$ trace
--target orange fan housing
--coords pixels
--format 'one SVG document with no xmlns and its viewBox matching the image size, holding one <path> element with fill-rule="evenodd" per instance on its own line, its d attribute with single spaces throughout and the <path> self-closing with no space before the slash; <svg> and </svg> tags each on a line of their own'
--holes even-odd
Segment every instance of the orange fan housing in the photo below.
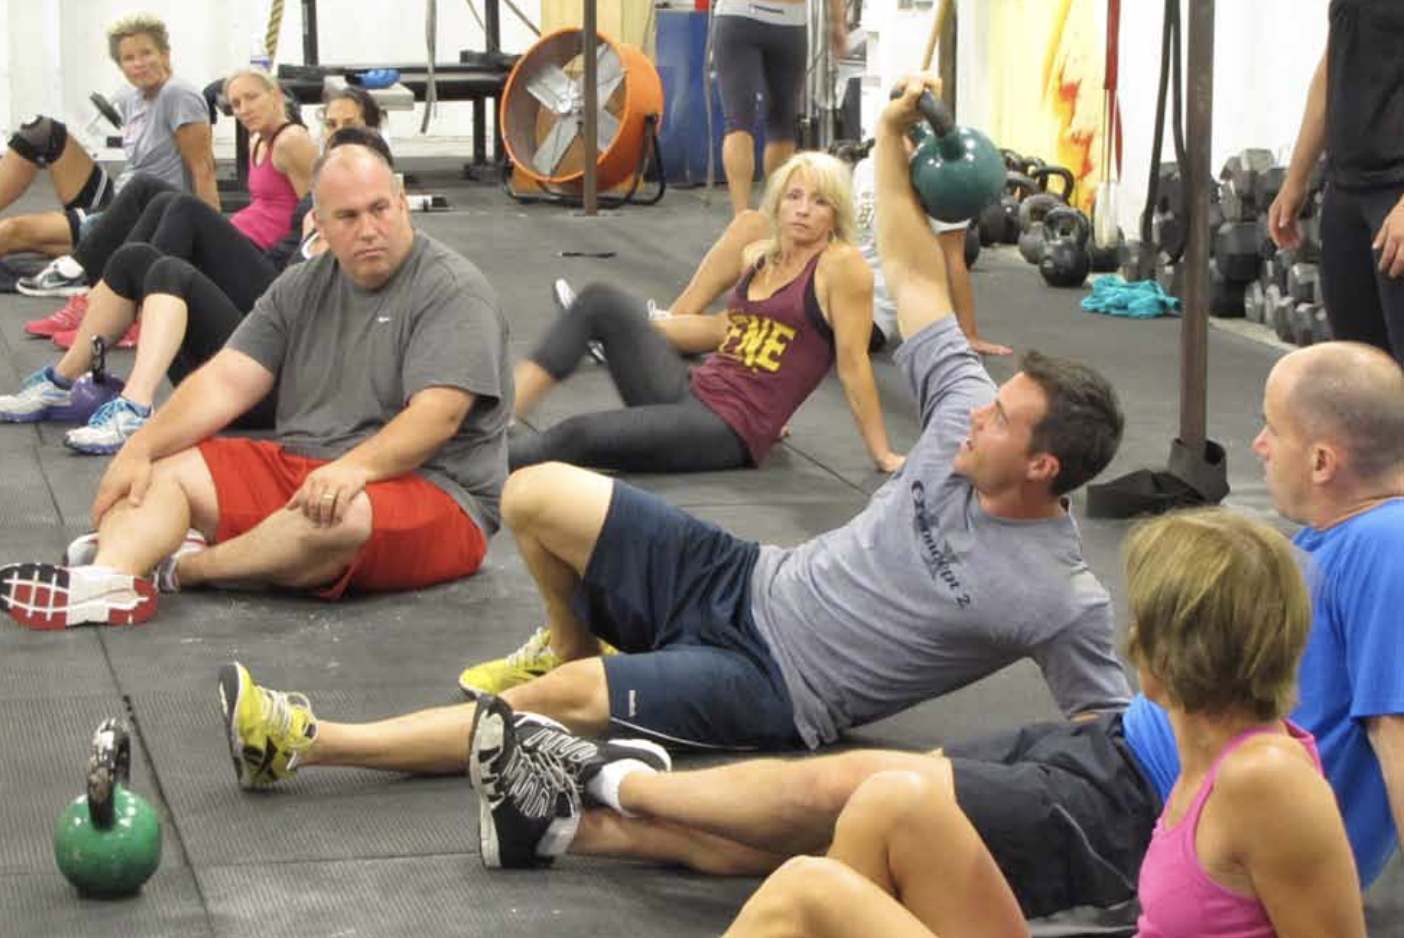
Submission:
<svg viewBox="0 0 1404 938">
<path fill-rule="evenodd" d="M 521 56 L 508 78 L 502 98 L 499 118 L 504 145 L 516 171 L 540 187 L 578 192 L 583 188 L 584 162 L 583 119 L 583 64 L 580 28 L 567 28 L 546 35 Z M 597 185 L 603 191 L 626 183 L 639 170 L 646 142 L 646 120 L 651 114 L 660 120 L 663 110 L 663 88 L 657 70 L 639 48 L 599 33 L 597 44 L 598 140 Z"/>
</svg>

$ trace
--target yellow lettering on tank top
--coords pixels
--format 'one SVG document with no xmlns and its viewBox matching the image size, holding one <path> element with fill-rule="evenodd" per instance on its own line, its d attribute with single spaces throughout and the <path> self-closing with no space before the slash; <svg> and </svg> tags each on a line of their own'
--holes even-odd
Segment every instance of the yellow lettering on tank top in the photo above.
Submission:
<svg viewBox="0 0 1404 938">
<path fill-rule="evenodd" d="M 766 317 L 761 317 L 732 313 L 729 318 L 730 324 L 727 333 L 718 349 L 718 354 L 737 361 L 746 367 L 774 373 L 780 369 L 783 356 L 789 344 L 798 333 L 794 328 Z"/>
</svg>

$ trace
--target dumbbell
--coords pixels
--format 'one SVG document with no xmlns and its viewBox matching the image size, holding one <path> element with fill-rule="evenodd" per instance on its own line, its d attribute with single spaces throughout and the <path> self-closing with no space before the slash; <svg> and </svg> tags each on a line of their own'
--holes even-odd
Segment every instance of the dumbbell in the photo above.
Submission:
<svg viewBox="0 0 1404 938">
<path fill-rule="evenodd" d="M 1335 337 L 1325 307 L 1318 304 L 1313 314 L 1312 327 L 1312 339 L 1313 343 L 1332 341 Z"/>
<path fill-rule="evenodd" d="M 1312 263 L 1294 263 L 1288 271 L 1288 293 L 1295 301 L 1303 303 L 1316 303 L 1318 298 L 1318 283 L 1319 275 L 1317 265 Z"/>
<path fill-rule="evenodd" d="M 1295 311 L 1296 303 L 1291 296 L 1280 293 L 1273 294 L 1274 287 L 1267 291 L 1271 299 L 1271 306 L 1269 311 L 1271 316 L 1270 324 L 1277 335 L 1282 341 L 1290 343 L 1293 339 L 1292 318 Z"/>
<path fill-rule="evenodd" d="M 1246 286 L 1244 294 L 1244 310 L 1245 316 L 1249 321 L 1261 324 L 1264 320 L 1264 314 L 1265 292 L 1262 282 L 1255 280 Z"/>
<path fill-rule="evenodd" d="M 1230 192 L 1236 201 L 1244 205 L 1249 215 L 1258 208 L 1265 207 L 1258 192 L 1258 180 L 1261 174 L 1271 169 L 1275 162 L 1271 150 L 1250 147 L 1228 158 L 1218 178 L 1225 184 L 1225 205 Z M 1248 220 L 1245 218 L 1235 218 L 1226 212 L 1226 219 L 1231 220 Z"/>
<path fill-rule="evenodd" d="M 1156 272 L 1155 278 L 1165 292 L 1173 296 L 1180 296 L 1182 292 L 1183 280 L 1182 265 L 1168 262 L 1168 256 L 1162 252 L 1157 255 L 1155 268 Z"/>
<path fill-rule="evenodd" d="M 1243 281 L 1234 281 L 1225 277 L 1219 267 L 1217 259 L 1210 259 L 1209 268 L 1211 289 L 1209 311 L 1211 315 L 1223 318 L 1236 318 L 1245 316 L 1244 301 L 1246 285 Z"/>
<path fill-rule="evenodd" d="M 1284 248 L 1276 252 L 1274 260 L 1274 281 L 1283 293 L 1287 293 L 1289 285 L 1288 280 L 1289 271 L 1294 264 L 1298 263 L 1300 259 L 1294 249 Z"/>
<path fill-rule="evenodd" d="M 1152 236 L 1158 250 L 1172 256 L 1179 256 L 1183 254 L 1186 237 L 1186 228 L 1183 218 L 1174 212 L 1157 212 L 1152 215 Z"/>
<path fill-rule="evenodd" d="M 1261 258 L 1259 251 L 1259 236 L 1256 221 L 1226 221 L 1215 230 L 1212 245 L 1212 255 L 1226 279 L 1242 283 L 1255 279 L 1260 274 Z"/>
<path fill-rule="evenodd" d="M 1299 346 L 1308 346 L 1314 343 L 1317 332 L 1316 317 L 1319 312 L 1324 316 L 1324 309 L 1316 303 L 1297 303 L 1294 309 L 1292 319 L 1292 341 Z"/>
<path fill-rule="evenodd" d="M 1266 210 L 1276 198 L 1284 184 L 1287 171 L 1287 166 L 1275 165 L 1259 173 L 1257 179 L 1257 191 L 1256 195 L 1260 210 Z"/>
</svg>

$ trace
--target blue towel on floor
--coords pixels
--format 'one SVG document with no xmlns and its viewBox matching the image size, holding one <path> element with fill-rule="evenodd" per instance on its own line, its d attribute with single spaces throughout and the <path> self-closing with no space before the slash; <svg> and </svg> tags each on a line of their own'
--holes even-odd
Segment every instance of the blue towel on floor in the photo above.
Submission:
<svg viewBox="0 0 1404 938">
<path fill-rule="evenodd" d="M 1098 278 L 1093 284 L 1091 293 L 1081 301 L 1082 308 L 1087 311 L 1133 318 L 1150 318 L 1178 313 L 1181 301 L 1164 291 L 1158 282 L 1151 280 L 1128 282 L 1118 275 L 1109 275 Z"/>
</svg>

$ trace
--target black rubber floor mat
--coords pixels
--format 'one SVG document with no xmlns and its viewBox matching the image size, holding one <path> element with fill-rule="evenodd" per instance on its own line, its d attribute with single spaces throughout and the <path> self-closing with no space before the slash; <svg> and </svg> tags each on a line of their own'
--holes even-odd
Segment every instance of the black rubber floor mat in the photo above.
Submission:
<svg viewBox="0 0 1404 938">
<path fill-rule="evenodd" d="M 229 753 L 214 673 L 202 693 L 133 694 L 133 702 L 154 759 L 160 766 L 165 793 L 179 821 L 187 853 L 196 867 L 234 863 L 253 864 L 478 852 L 477 804 L 466 777 L 413 778 L 393 773 L 314 767 L 271 789 L 249 793 L 238 786 Z M 390 716 L 435 703 L 414 688 L 369 686 L 349 691 L 322 691 L 311 698 L 319 717 L 355 721 Z"/>
<path fill-rule="evenodd" d="M 8 936 L 62 936 L 68 938 L 131 936 L 141 938 L 196 938 L 213 935 L 192 870 L 169 863 L 163 858 L 162 866 L 135 897 L 111 901 L 80 898 L 72 886 L 58 873 L 0 875 L 0 909 L 4 909 L 0 932 Z"/>
<path fill-rule="evenodd" d="M 724 931 L 756 884 L 748 880 L 722 880 L 633 865 L 566 858 L 547 871 L 487 871 L 473 855 L 413 857 L 408 859 L 224 866 L 201 869 L 198 874 L 218 934 L 254 938 L 298 938 L 305 935 L 521 936 L 575 938 L 617 938 L 619 934 L 666 935 L 675 938 L 714 936 Z"/>
</svg>

